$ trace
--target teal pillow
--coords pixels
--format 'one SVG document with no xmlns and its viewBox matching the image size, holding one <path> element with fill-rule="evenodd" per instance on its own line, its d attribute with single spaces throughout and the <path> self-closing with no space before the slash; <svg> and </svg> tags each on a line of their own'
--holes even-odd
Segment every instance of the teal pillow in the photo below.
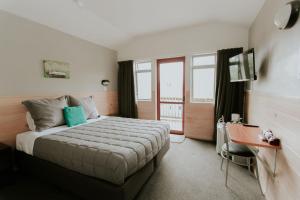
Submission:
<svg viewBox="0 0 300 200">
<path fill-rule="evenodd" d="M 83 107 L 81 106 L 78 106 L 74 107 L 65 107 L 64 110 L 64 117 L 68 127 L 70 127 L 82 124 L 87 122 L 86 117 L 84 113 Z"/>
</svg>

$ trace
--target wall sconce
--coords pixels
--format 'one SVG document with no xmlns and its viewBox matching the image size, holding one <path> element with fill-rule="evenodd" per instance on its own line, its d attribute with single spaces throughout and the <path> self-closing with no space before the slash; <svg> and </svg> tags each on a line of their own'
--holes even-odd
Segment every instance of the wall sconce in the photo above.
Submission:
<svg viewBox="0 0 300 200">
<path fill-rule="evenodd" d="M 104 91 L 107 91 L 107 87 L 109 86 L 110 82 L 109 80 L 102 80 L 101 83 L 102 87 L 103 85 Z"/>
<path fill-rule="evenodd" d="M 289 2 L 279 9 L 274 19 L 274 23 L 278 29 L 283 30 L 283 29 L 287 29 L 293 27 L 295 23 L 296 23 L 299 16 L 300 6 L 300 1 L 296 0 Z"/>
</svg>

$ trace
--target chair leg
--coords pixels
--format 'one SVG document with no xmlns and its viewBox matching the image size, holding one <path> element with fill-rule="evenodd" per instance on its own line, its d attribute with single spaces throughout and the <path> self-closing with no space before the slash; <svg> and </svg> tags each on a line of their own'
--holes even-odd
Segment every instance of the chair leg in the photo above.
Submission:
<svg viewBox="0 0 300 200">
<path fill-rule="evenodd" d="M 230 163 L 229 158 L 227 158 L 226 172 L 225 186 L 228 187 L 227 183 L 228 177 L 228 173 L 229 163 L 229 161 Z"/>
<path fill-rule="evenodd" d="M 247 158 L 247 164 L 248 170 L 250 175 L 252 176 L 251 169 L 251 158 Z"/>
<path fill-rule="evenodd" d="M 222 172 L 224 158 L 222 157 L 221 163 L 221 167 L 220 168 Z"/>
<path fill-rule="evenodd" d="M 258 163 L 256 157 L 255 159 L 255 167 L 256 171 L 257 179 L 262 196 L 263 194 L 264 196 L 263 190 L 262 192 L 262 187 L 260 181 L 258 169 Z"/>
</svg>

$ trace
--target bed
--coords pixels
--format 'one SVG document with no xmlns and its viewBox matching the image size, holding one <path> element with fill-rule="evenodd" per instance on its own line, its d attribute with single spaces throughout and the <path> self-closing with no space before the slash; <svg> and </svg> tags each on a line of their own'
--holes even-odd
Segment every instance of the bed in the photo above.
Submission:
<svg viewBox="0 0 300 200">
<path fill-rule="evenodd" d="M 133 199 L 158 166 L 162 158 L 169 149 L 170 141 L 169 137 L 170 129 L 169 125 L 158 121 L 134 119 L 115 117 L 106 117 L 104 116 L 97 119 L 90 120 L 85 124 L 69 128 L 65 126 L 61 126 L 53 128 L 40 132 L 29 132 L 18 134 L 16 143 L 17 153 L 17 160 L 21 170 L 30 173 L 76 194 L 85 199 L 122 199 L 126 200 Z"/>
</svg>

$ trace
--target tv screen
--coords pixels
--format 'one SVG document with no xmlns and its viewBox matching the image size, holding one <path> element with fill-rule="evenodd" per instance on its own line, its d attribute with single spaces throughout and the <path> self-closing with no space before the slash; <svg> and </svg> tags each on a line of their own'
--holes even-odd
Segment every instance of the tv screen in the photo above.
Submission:
<svg viewBox="0 0 300 200">
<path fill-rule="evenodd" d="M 229 61 L 230 82 L 238 82 L 245 81 L 256 80 L 255 69 L 254 50 L 255 49 L 251 49 L 249 50 L 236 56 L 230 58 Z"/>
<path fill-rule="evenodd" d="M 249 76 L 248 71 L 245 67 L 244 62 L 245 62 L 243 53 L 233 57 L 229 59 L 230 64 L 229 67 L 231 83 L 232 82 L 249 81 Z"/>
<path fill-rule="evenodd" d="M 249 50 L 244 53 L 244 57 L 246 58 L 245 66 L 248 68 L 249 72 L 249 77 L 250 75 L 249 79 L 253 81 L 258 79 L 257 78 L 255 71 L 255 56 L 254 49 L 251 49 Z"/>
</svg>

